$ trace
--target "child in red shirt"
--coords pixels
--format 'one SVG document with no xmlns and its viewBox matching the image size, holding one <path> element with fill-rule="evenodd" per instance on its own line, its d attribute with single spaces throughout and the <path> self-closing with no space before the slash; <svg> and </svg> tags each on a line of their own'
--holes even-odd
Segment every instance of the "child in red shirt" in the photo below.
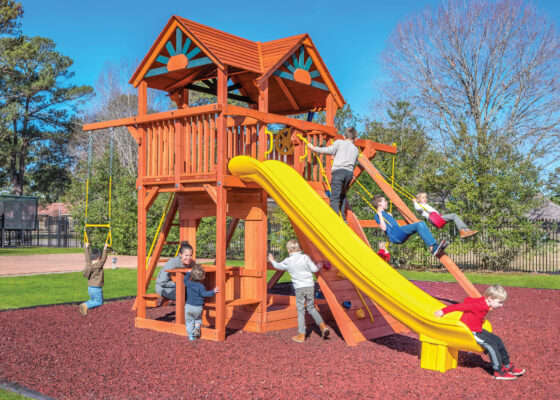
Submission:
<svg viewBox="0 0 560 400">
<path fill-rule="evenodd" d="M 386 244 L 385 242 L 379 242 L 378 245 L 379 251 L 378 249 L 377 254 L 387 263 L 389 263 L 390 257 L 390 253 L 387 251 Z"/>
<path fill-rule="evenodd" d="M 434 312 L 435 317 L 441 317 L 449 312 L 462 311 L 463 313 L 460 319 L 472 332 L 477 343 L 482 347 L 487 350 L 494 370 L 494 378 L 502 380 L 513 380 L 525 373 L 525 369 L 517 368 L 510 364 L 509 357 L 502 340 L 498 336 L 483 329 L 482 326 L 490 307 L 494 309 L 502 307 L 507 297 L 507 293 L 503 287 L 499 285 L 492 285 L 484 292 L 483 297 L 477 298 L 467 297 L 463 303 L 448 306 L 440 310 Z"/>
</svg>

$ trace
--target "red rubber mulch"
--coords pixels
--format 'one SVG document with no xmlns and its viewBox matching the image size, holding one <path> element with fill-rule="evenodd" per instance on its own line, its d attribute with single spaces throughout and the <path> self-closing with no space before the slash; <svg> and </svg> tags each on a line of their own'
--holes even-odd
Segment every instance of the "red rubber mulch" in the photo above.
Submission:
<svg viewBox="0 0 560 400">
<path fill-rule="evenodd" d="M 458 368 L 442 373 L 420 369 L 419 364 L 419 343 L 415 334 L 394 335 L 348 348 L 336 333 L 327 341 L 323 341 L 314 330 L 304 345 L 291 341 L 296 329 L 262 334 L 234 332 L 222 343 L 203 341 L 189 343 L 185 337 L 134 328 L 134 315 L 131 311 L 132 300 L 106 303 L 83 319 L 75 306 L 56 306 L 0 312 L 0 378 L 17 383 L 57 399 L 191 399 L 195 398 L 226 399 L 309 399 L 418 398 L 557 398 L 560 388 L 558 368 L 558 350 L 560 346 L 560 291 L 516 288 L 508 288 L 509 297 L 504 307 L 491 313 L 490 318 L 495 332 L 503 338 L 514 364 L 527 369 L 527 374 L 515 381 L 492 380 L 487 355 L 460 353 Z M 460 300 L 465 296 L 457 284 L 418 282 L 418 286 L 438 298 Z"/>
</svg>

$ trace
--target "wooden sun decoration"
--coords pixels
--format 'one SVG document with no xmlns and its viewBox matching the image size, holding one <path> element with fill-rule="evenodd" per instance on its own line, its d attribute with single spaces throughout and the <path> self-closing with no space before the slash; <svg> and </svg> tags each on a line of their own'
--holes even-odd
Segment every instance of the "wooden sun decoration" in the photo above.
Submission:
<svg viewBox="0 0 560 400">
<path fill-rule="evenodd" d="M 329 91 L 328 87 L 323 83 L 312 80 L 320 76 L 320 72 L 317 70 L 309 71 L 314 65 L 311 57 L 308 53 L 306 58 L 306 53 L 303 45 L 291 55 L 291 59 L 286 60 L 283 65 L 288 71 L 284 71 L 279 69 L 272 74 L 279 77 L 315 87 L 327 91 Z M 299 52 L 298 56 L 295 55 Z"/>
<path fill-rule="evenodd" d="M 186 37 L 183 43 L 183 31 L 179 28 L 176 29 L 174 44 L 171 37 L 155 60 L 156 63 L 164 64 L 164 66 L 150 69 L 146 74 L 146 77 L 161 75 L 170 72 L 178 71 L 213 63 L 212 60 L 204 55 L 199 47 L 191 41 L 190 37 Z M 200 54 L 202 57 L 195 58 Z"/>
</svg>

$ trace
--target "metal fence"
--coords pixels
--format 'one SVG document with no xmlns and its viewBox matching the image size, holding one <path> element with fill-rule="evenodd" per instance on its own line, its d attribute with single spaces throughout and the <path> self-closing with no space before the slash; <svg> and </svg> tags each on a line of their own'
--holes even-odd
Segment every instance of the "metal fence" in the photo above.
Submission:
<svg viewBox="0 0 560 400">
<path fill-rule="evenodd" d="M 81 247 L 82 245 L 80 235 L 76 232 L 77 224 L 69 216 L 53 217 L 45 215 L 39 215 L 38 227 L 37 231 L 33 231 L 33 245 L 48 247 Z"/>
<path fill-rule="evenodd" d="M 521 237 L 521 244 L 511 247 L 502 244 L 501 241 L 480 231 L 474 238 L 464 240 L 459 238 L 458 232 L 454 226 L 437 231 L 435 238 L 444 239 L 450 243 L 447 252 L 461 269 L 482 269 L 484 253 L 468 244 L 469 240 L 476 240 L 478 244 L 484 247 L 485 252 L 490 252 L 496 257 L 502 257 L 503 261 L 500 265 L 500 270 L 513 272 L 560 273 L 560 224 L 554 221 L 543 220 L 534 222 L 537 228 L 536 236 L 531 240 Z M 438 260 L 422 251 L 423 264 L 429 267 L 440 267 Z M 504 238 L 518 236 L 520 231 L 515 227 L 506 227 L 500 230 L 500 235 Z"/>
<path fill-rule="evenodd" d="M 485 248 L 497 254 L 515 251 L 516 257 L 500 266 L 500 271 L 510 271 L 546 273 L 560 274 L 560 224 L 550 221 L 538 221 L 539 227 L 539 234 L 536 240 L 536 246 L 530 245 L 527 241 L 513 249 L 501 245 L 496 241 L 481 232 L 471 239 L 459 239 L 459 233 L 453 225 L 441 230 L 432 230 L 437 240 L 444 239 L 450 243 L 447 252 L 459 267 L 464 270 L 469 270 L 481 269 L 483 265 L 483 255 L 481 251 L 472 249 L 469 241 L 475 240 L 481 242 Z M 415 247 L 412 252 L 406 252 L 406 265 L 423 268 L 443 268 L 440 262 L 434 257 L 422 245 Z M 277 254 L 281 253 L 283 239 L 271 241 L 273 234 L 283 238 L 283 233 L 280 225 L 268 224 L 268 251 Z M 240 234 L 237 240 L 232 240 L 228 249 L 227 257 L 231 259 L 243 259 L 244 245 L 244 236 Z M 377 251 L 377 242 L 386 241 L 386 236 L 378 229 L 368 229 L 368 234 L 372 247 Z M 390 251 L 398 256 L 392 259 L 393 266 L 399 267 L 405 264 L 399 261 L 398 253 L 400 245 L 391 245 Z M 504 228 L 503 236 L 514 235 L 518 232 L 515 227 Z M 244 230 L 241 222 L 236 230 Z"/>
</svg>

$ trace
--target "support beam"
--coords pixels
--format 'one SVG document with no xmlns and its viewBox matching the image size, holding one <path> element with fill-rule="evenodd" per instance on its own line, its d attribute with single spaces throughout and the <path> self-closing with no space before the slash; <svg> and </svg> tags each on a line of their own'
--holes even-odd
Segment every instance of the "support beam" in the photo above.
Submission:
<svg viewBox="0 0 560 400">
<path fill-rule="evenodd" d="M 295 111 L 299 111 L 301 109 L 300 108 L 293 96 L 284 82 L 283 79 L 277 76 L 273 76 L 284 94 L 290 103 L 292 107 Z"/>
<path fill-rule="evenodd" d="M 178 200 L 177 195 L 173 200 L 169 209 L 166 217 L 161 231 L 156 243 L 152 254 L 147 266 L 146 265 L 146 258 L 144 258 L 144 262 L 142 266 L 146 268 L 146 272 L 145 287 L 147 289 L 149 285 L 155 271 L 160 256 L 173 223 L 178 207 Z M 140 265 L 137 267 L 140 268 Z"/>
<path fill-rule="evenodd" d="M 276 271 L 275 273 L 268 282 L 267 286 L 267 290 L 269 290 L 276 284 L 286 271 Z"/>
<path fill-rule="evenodd" d="M 218 116 L 216 124 L 217 130 L 217 178 L 216 197 L 217 201 L 216 208 L 216 285 L 221 290 L 216 296 L 216 310 L 215 327 L 217 340 L 221 341 L 225 340 L 225 321 L 226 317 L 225 296 L 225 289 L 226 274 L 225 270 L 226 258 L 226 226 L 227 204 L 227 192 L 223 184 L 227 166 L 227 118 L 222 111 Z M 227 102 L 227 81 L 228 83 L 227 66 L 222 69 L 218 69 L 217 92 L 217 97 L 218 105 L 226 106 Z"/>
<path fill-rule="evenodd" d="M 144 207 L 146 211 L 148 211 L 156 200 L 159 193 L 159 187 L 153 187 L 147 194 L 146 198 L 144 202 Z"/>
<path fill-rule="evenodd" d="M 269 88 L 268 80 L 263 82 L 258 86 L 259 90 L 259 94 L 258 111 L 266 114 L 268 113 L 269 105 L 269 93 L 268 86 Z M 266 158 L 266 150 L 267 136 L 266 131 L 267 125 L 260 123 L 259 126 L 258 138 L 259 144 L 257 157 L 259 161 L 264 161 Z"/>
<path fill-rule="evenodd" d="M 330 126 L 335 126 L 335 118 L 337 110 L 336 102 L 334 100 L 332 93 L 327 94 L 326 103 L 326 124 Z"/>
<path fill-rule="evenodd" d="M 208 194 L 212 199 L 215 204 L 217 204 L 217 194 L 216 187 L 212 186 L 209 184 L 203 184 L 204 189 L 205 189 Z"/>
<path fill-rule="evenodd" d="M 138 114 L 139 116 L 148 114 L 147 113 L 147 83 L 144 79 L 138 87 Z"/>
</svg>

